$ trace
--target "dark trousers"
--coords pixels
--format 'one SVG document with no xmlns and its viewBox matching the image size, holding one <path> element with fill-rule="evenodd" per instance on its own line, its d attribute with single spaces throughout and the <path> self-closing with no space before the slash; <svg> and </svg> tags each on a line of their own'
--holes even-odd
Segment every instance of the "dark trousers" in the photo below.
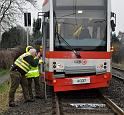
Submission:
<svg viewBox="0 0 124 115">
<path fill-rule="evenodd" d="M 32 83 L 34 79 L 35 92 L 35 96 L 41 96 L 41 91 L 39 81 L 39 77 L 34 77 L 36 78 L 28 78 L 28 87 L 30 98 L 34 98 L 32 90 Z"/>
<path fill-rule="evenodd" d="M 28 82 L 25 76 L 23 76 L 17 71 L 11 71 L 10 73 L 11 81 L 11 85 L 9 93 L 9 103 L 13 103 L 15 98 L 15 93 L 17 89 L 19 87 L 19 83 L 21 85 L 24 97 L 25 100 L 28 100 L 29 98 L 28 86 Z"/>
</svg>

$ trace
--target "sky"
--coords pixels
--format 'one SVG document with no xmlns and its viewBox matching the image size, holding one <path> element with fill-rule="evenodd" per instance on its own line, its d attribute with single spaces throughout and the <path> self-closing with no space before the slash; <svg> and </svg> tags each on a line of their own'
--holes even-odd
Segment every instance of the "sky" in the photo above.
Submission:
<svg viewBox="0 0 124 115">
<path fill-rule="evenodd" d="M 117 20 L 116 25 L 116 31 L 118 34 L 118 31 L 124 32 L 124 0 L 111 0 L 111 5 L 112 3 L 111 7 L 112 11 L 116 13 L 116 18 Z"/>
</svg>

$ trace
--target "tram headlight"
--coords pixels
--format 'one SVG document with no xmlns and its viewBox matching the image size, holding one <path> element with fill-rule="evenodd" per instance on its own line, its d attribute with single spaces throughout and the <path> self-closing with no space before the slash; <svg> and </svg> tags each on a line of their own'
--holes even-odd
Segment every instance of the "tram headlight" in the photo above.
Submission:
<svg viewBox="0 0 124 115">
<path fill-rule="evenodd" d="M 55 72 L 63 72 L 64 70 L 64 66 L 60 64 L 56 64 L 56 68 L 53 69 L 57 71 Z"/>
<path fill-rule="evenodd" d="M 104 62 L 104 65 L 107 65 L 107 62 Z"/>
<path fill-rule="evenodd" d="M 104 69 L 107 69 L 107 62 L 104 62 Z"/>
<path fill-rule="evenodd" d="M 56 62 L 53 62 L 53 68 L 56 68 Z"/>
<path fill-rule="evenodd" d="M 63 65 L 59 63 L 53 62 L 53 69 L 57 71 L 58 72 L 63 72 L 64 68 L 64 66 Z"/>
<path fill-rule="evenodd" d="M 56 68 L 56 65 L 53 65 L 53 68 Z"/>
</svg>

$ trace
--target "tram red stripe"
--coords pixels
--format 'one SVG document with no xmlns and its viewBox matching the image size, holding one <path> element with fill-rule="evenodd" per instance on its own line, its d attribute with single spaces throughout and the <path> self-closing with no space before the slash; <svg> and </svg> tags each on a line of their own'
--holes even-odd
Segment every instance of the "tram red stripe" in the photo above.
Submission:
<svg viewBox="0 0 124 115">
<path fill-rule="evenodd" d="M 110 59 L 112 54 L 111 52 L 80 52 L 80 54 L 81 58 L 88 59 Z M 75 54 L 73 52 L 65 51 L 60 51 L 62 52 L 58 51 L 55 51 L 51 52 L 47 52 L 46 55 L 47 58 L 54 58 L 67 59 L 71 59 L 69 58 L 73 59 L 76 58 Z"/>
</svg>

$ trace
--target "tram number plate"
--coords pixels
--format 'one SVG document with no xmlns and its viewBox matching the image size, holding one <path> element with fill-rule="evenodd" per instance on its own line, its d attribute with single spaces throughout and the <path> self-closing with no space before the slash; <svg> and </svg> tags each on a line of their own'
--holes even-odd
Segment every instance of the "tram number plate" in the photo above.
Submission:
<svg viewBox="0 0 124 115">
<path fill-rule="evenodd" d="M 73 78 L 72 80 L 72 84 L 85 84 L 90 83 L 90 78 Z"/>
</svg>

